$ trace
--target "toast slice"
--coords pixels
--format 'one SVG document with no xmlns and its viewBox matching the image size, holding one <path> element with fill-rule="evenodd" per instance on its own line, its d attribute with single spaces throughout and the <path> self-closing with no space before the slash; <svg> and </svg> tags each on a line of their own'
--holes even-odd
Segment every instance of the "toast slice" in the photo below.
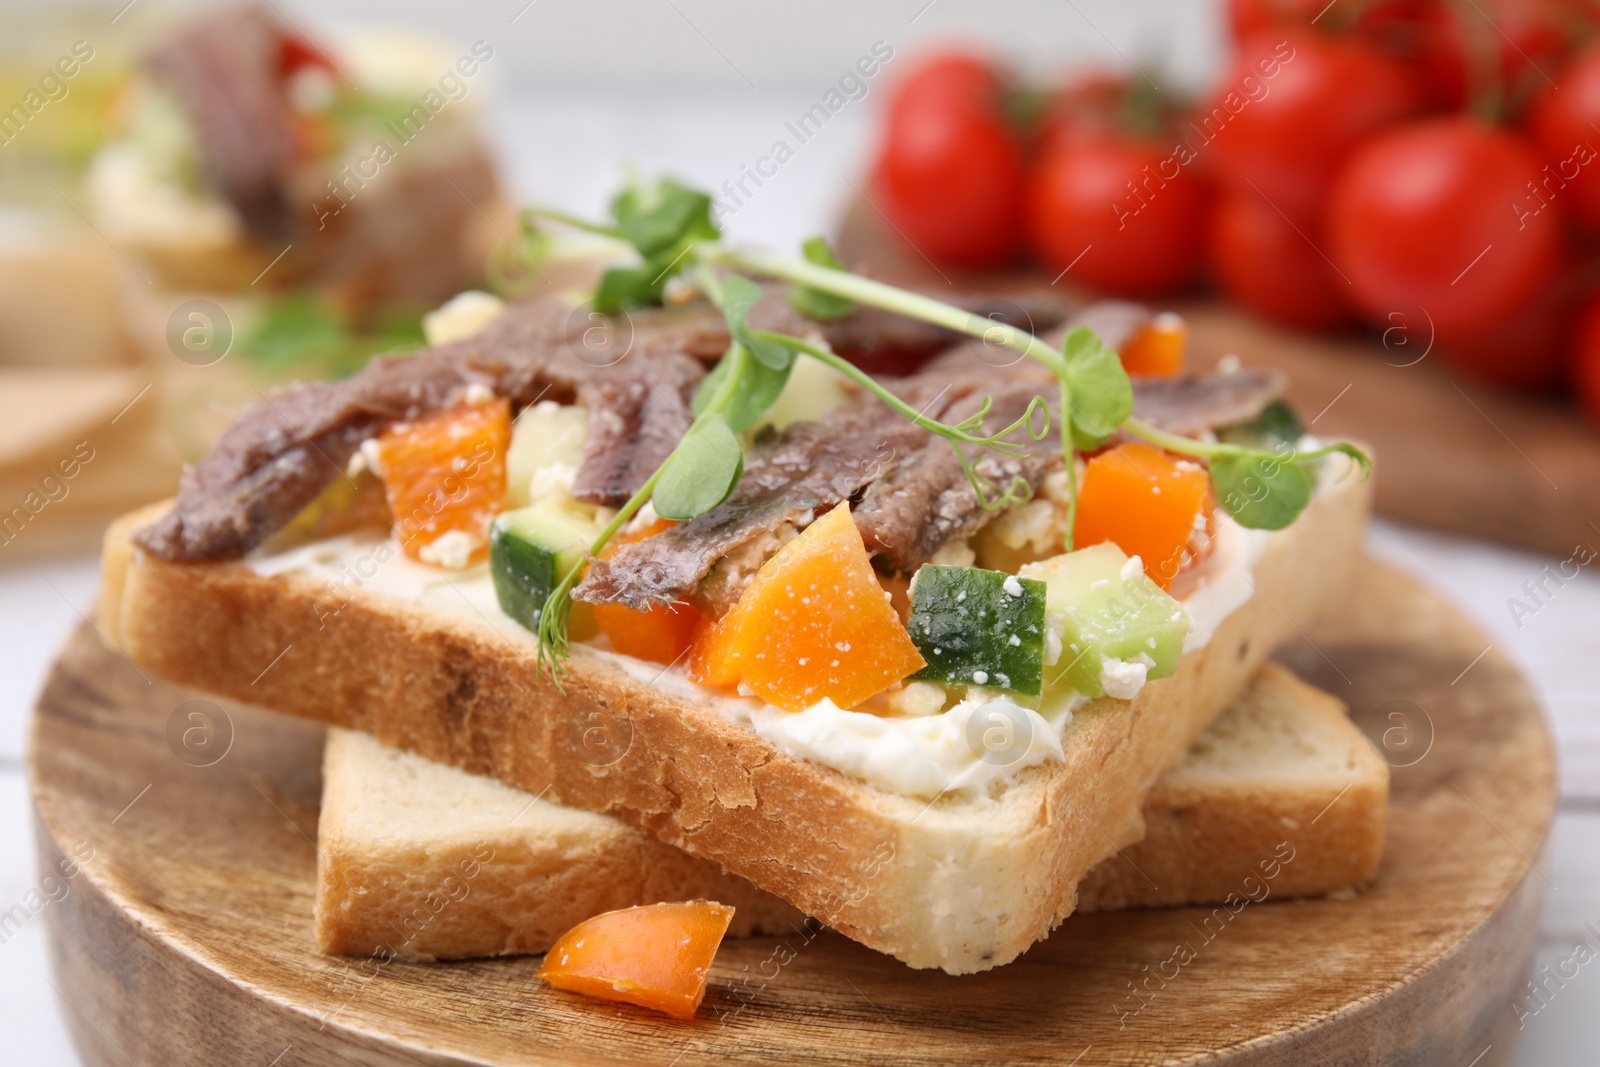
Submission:
<svg viewBox="0 0 1600 1067">
<path fill-rule="evenodd" d="M 1270 661 L 1258 671 L 1244 695 L 1208 727 L 1180 764 L 1157 781 L 1144 802 L 1145 838 L 1094 867 L 1079 886 L 1078 911 L 1107 911 L 1131 907 L 1214 903 L 1255 893 L 1249 880 L 1269 869 L 1273 897 L 1316 896 L 1354 888 L 1371 881 L 1378 873 L 1387 822 L 1389 769 L 1337 699 Z"/>
<path fill-rule="evenodd" d="M 382 744 L 364 733 L 332 729 L 324 757 L 315 926 L 323 951 L 385 959 L 429 960 L 541 953 L 565 930 L 602 911 L 659 901 L 709 898 L 735 906 L 730 937 L 786 932 L 804 921 L 802 912 L 709 861 L 691 857 L 608 816 L 576 810 Z M 1382 854 L 1389 771 L 1335 699 L 1269 662 L 1258 671 L 1243 697 L 1214 722 L 1181 763 L 1155 784 L 1142 807 L 1148 837 L 1093 868 L 1079 888 L 1078 912 L 1148 905 L 1216 903 L 1250 891 L 1247 879 L 1275 860 L 1274 896 L 1321 895 L 1362 885 L 1375 875 Z"/>
<path fill-rule="evenodd" d="M 1132 701 L 1096 700 L 1079 707 L 1061 735 L 1064 758 L 1022 769 L 995 795 L 916 798 L 890 793 L 777 748 L 692 686 L 655 666 L 576 645 L 560 690 L 539 671 L 533 636 L 460 592 L 459 603 L 410 600 L 297 572 L 267 574 L 246 563 L 166 563 L 133 548 L 131 534 L 160 511 L 129 515 L 108 532 L 102 614 L 106 631 L 133 661 L 171 681 L 373 734 L 386 743 L 588 810 L 609 813 L 683 851 L 715 861 L 860 942 L 917 966 L 968 974 L 1011 961 L 1074 910 L 1077 885 L 1092 866 L 1145 835 L 1140 811 L 1146 791 L 1240 695 L 1273 646 L 1296 635 L 1349 588 L 1369 508 L 1370 482 L 1350 477 L 1324 487 L 1292 526 L 1265 536 L 1243 604 L 1222 618 L 1204 645 L 1184 655 L 1173 677 L 1150 683 Z M 614 741 L 599 760 L 590 740 L 598 722 Z"/>
</svg>

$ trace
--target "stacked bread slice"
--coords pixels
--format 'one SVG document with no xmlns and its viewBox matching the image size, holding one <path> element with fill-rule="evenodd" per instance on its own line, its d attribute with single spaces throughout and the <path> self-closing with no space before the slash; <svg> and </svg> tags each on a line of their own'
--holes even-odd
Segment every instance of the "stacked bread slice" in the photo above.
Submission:
<svg viewBox="0 0 1600 1067">
<path fill-rule="evenodd" d="M 487 777 L 467 773 L 379 743 L 364 733 L 335 729 L 328 734 L 318 845 L 316 933 L 324 951 L 389 959 L 433 960 L 543 952 L 561 933 L 598 912 L 660 901 L 708 898 L 736 907 L 730 936 L 788 933 L 806 920 L 799 910 L 711 862 L 692 857 L 608 816 L 567 808 Z M 1178 767 L 1167 773 L 1144 798 L 1145 839 L 1095 866 L 1078 889 L 1078 911 L 1221 902 L 1250 893 L 1250 877 L 1268 863 L 1275 869 L 1274 892 L 1286 896 L 1325 894 L 1355 888 L 1375 876 L 1382 852 L 1387 808 L 1387 768 L 1348 719 L 1340 702 L 1270 663 L 1259 670 L 1246 693 L 1209 728 Z"/>
<path fill-rule="evenodd" d="M 684 686 L 662 685 L 661 676 L 577 645 L 560 688 L 539 670 L 532 636 L 500 625 L 472 605 L 454 611 L 361 589 L 336 589 L 309 574 L 266 572 L 245 562 L 174 563 L 136 548 L 131 535 L 162 512 L 160 507 L 125 517 L 107 533 L 101 625 L 132 660 L 170 680 L 369 734 L 380 741 L 577 809 L 610 815 L 650 837 L 735 874 L 856 940 L 915 965 L 966 974 L 1009 962 L 1073 911 L 1089 871 L 1146 836 L 1146 797 L 1159 778 L 1178 765 L 1211 724 L 1241 697 L 1272 648 L 1296 635 L 1344 592 L 1358 558 L 1371 485 L 1349 478 L 1325 485 L 1293 525 L 1270 534 L 1249 572 L 1250 597 L 1220 621 L 1203 646 L 1184 654 L 1175 676 L 1150 683 L 1131 701 L 1100 699 L 1079 707 L 1061 736 L 1064 758 L 1026 768 L 990 796 L 941 795 L 932 801 L 891 793 L 780 749 Z M 585 742 L 586 725 L 598 715 L 628 738 L 616 758 L 598 762 Z"/>
</svg>

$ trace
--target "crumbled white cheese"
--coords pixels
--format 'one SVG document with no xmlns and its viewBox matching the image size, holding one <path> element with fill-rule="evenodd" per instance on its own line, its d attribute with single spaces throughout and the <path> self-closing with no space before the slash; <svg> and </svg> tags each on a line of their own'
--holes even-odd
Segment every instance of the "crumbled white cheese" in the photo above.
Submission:
<svg viewBox="0 0 1600 1067">
<path fill-rule="evenodd" d="M 1107 695 L 1119 699 L 1130 700 L 1136 697 L 1145 684 L 1149 668 L 1155 663 L 1142 653 L 1132 662 L 1102 656 L 1101 683 Z"/>
<path fill-rule="evenodd" d="M 1145 573 L 1141 557 L 1137 555 L 1129 557 L 1120 570 L 1120 578 L 1125 583 L 1134 581 Z"/>
<path fill-rule="evenodd" d="M 947 697 L 946 691 L 942 687 L 925 682 L 913 681 L 885 695 L 884 702 L 893 713 L 906 716 L 921 717 L 937 714 L 943 710 Z"/>
<path fill-rule="evenodd" d="M 1013 647 L 1021 646 L 1021 638 L 1016 634 L 1011 634 L 1008 638 L 1008 644 Z"/>
<path fill-rule="evenodd" d="M 418 550 L 418 557 L 421 561 L 452 570 L 464 570 L 470 565 L 473 553 L 482 543 L 482 538 L 461 530 L 451 530 L 442 534 L 431 543 Z"/>
<path fill-rule="evenodd" d="M 556 497 L 570 497 L 576 479 L 577 467 L 566 463 L 554 462 L 535 469 L 529 480 L 528 491 L 528 498 L 530 502 Z"/>
<path fill-rule="evenodd" d="M 671 307 L 680 307 L 691 303 L 700 296 L 700 290 L 693 280 L 684 275 L 680 274 L 669 278 L 663 287 L 663 303 Z"/>
<path fill-rule="evenodd" d="M 1062 639 L 1065 623 L 1063 616 L 1057 613 L 1051 613 L 1047 615 L 1044 639 L 1043 661 L 1046 666 L 1055 666 L 1060 659 L 1063 650 Z"/>
<path fill-rule="evenodd" d="M 505 306 L 504 300 L 489 293 L 469 289 L 457 295 L 435 310 L 424 315 L 423 322 L 424 337 L 429 345 L 438 345 L 475 335 L 501 314 Z"/>
<path fill-rule="evenodd" d="M 1023 594 L 1023 589 L 1018 578 L 1014 575 L 1008 575 L 1004 580 L 1002 584 L 1003 591 L 1009 596 L 1015 598 L 1020 598 Z"/>
<path fill-rule="evenodd" d="M 989 676 L 987 672 L 982 670 L 975 670 L 972 676 L 973 682 L 978 685 L 986 685 L 989 680 Z"/>
<path fill-rule="evenodd" d="M 366 470 L 371 472 L 381 479 L 385 473 L 381 460 L 381 454 L 377 438 L 368 438 L 362 441 L 358 450 Z"/>
<path fill-rule="evenodd" d="M 625 528 L 626 532 L 633 533 L 647 529 L 659 521 L 659 515 L 653 505 L 653 501 L 646 501 L 634 515 Z"/>
</svg>

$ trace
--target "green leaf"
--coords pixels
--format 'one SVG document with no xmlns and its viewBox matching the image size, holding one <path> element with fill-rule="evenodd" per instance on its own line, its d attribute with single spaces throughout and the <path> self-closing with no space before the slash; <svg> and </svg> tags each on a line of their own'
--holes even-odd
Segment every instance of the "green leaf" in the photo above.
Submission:
<svg viewBox="0 0 1600 1067">
<path fill-rule="evenodd" d="M 1304 435 L 1304 427 L 1294 409 L 1284 401 L 1278 400 L 1268 405 L 1252 420 L 1217 430 L 1217 437 L 1221 441 L 1259 449 L 1273 450 L 1282 444 L 1293 445 Z"/>
<path fill-rule="evenodd" d="M 716 239 L 721 233 L 711 217 L 711 198 L 670 179 L 653 183 L 632 183 L 612 201 L 612 213 L 624 238 L 638 251 L 644 262 L 636 266 L 607 270 L 597 291 L 594 304 L 602 313 L 613 313 L 622 308 L 660 305 L 666 284 L 689 261 L 688 250 L 696 241 Z"/>
<path fill-rule="evenodd" d="M 777 371 L 758 361 L 751 360 L 746 366 L 742 388 L 737 391 L 722 413 L 733 432 L 740 433 L 756 423 L 777 400 L 783 391 L 794 364 Z M 693 404 L 693 413 L 699 415 L 725 379 L 734 363 L 731 349 L 703 381 L 696 393 Z"/>
<path fill-rule="evenodd" d="M 267 299 L 238 346 L 243 356 L 269 375 L 323 378 L 342 378 L 360 369 L 374 354 L 403 352 L 419 348 L 424 341 L 420 314 L 413 311 L 393 311 L 360 326 L 325 298 L 312 295 L 292 294 Z"/>
<path fill-rule="evenodd" d="M 834 321 L 853 312 L 857 306 L 853 300 L 799 284 L 790 287 L 787 296 L 792 307 L 801 314 L 815 321 L 826 322 Z M 846 269 L 834 254 L 824 238 L 819 236 L 808 239 L 802 246 L 804 258 L 813 264 L 841 271 Z"/>
<path fill-rule="evenodd" d="M 711 197 L 667 178 L 650 185 L 631 185 L 615 198 L 612 206 L 613 214 L 627 239 L 647 260 L 669 250 L 676 251 L 689 239 L 714 239 L 721 234 L 711 217 Z"/>
<path fill-rule="evenodd" d="M 1227 512 L 1243 526 L 1256 529 L 1277 530 L 1288 526 L 1308 504 L 1312 494 L 1312 481 L 1304 467 L 1294 460 L 1292 451 L 1285 450 L 1282 454 L 1260 451 L 1253 451 L 1217 456 L 1210 462 L 1210 476 L 1219 501 Z"/>
<path fill-rule="evenodd" d="M 1131 382 L 1116 352 L 1105 348 L 1098 335 L 1086 327 L 1079 326 L 1067 335 L 1063 347 L 1072 411 L 1062 415 L 1071 427 L 1074 444 L 1081 449 L 1090 450 L 1102 447 L 1133 412 L 1133 395 Z"/>
<path fill-rule="evenodd" d="M 739 275 L 729 274 L 722 278 L 722 310 L 733 338 L 745 347 L 758 362 L 773 370 L 787 372 L 796 358 L 796 354 L 786 346 L 755 337 L 748 323 L 748 315 L 763 295 L 759 285 Z"/>
<path fill-rule="evenodd" d="M 664 278 L 659 282 L 654 281 L 660 274 L 659 270 L 647 263 L 637 267 L 621 267 L 608 269 L 602 276 L 593 301 L 594 309 L 604 314 L 614 314 L 623 308 L 649 306 L 659 302 L 664 285 Z"/>
<path fill-rule="evenodd" d="M 743 455 L 739 442 L 722 415 L 714 413 L 695 422 L 666 463 L 656 484 L 652 498 L 657 513 L 665 518 L 684 521 L 705 513 L 720 504 L 731 492 L 743 472 Z"/>
</svg>

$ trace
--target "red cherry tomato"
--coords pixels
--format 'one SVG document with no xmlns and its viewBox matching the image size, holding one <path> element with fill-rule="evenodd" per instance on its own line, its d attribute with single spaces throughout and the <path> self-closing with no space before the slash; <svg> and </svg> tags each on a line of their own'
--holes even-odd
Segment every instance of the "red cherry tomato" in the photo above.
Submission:
<svg viewBox="0 0 1600 1067">
<path fill-rule="evenodd" d="M 1526 138 L 1463 116 L 1423 121 L 1382 134 L 1358 150 L 1341 173 L 1332 192 L 1327 219 L 1330 258 L 1352 280 L 1353 303 L 1372 320 L 1380 323 L 1397 302 L 1413 302 L 1424 310 L 1441 334 L 1456 336 L 1489 325 L 1525 306 L 1540 287 L 1549 283 L 1559 263 L 1563 236 L 1559 201 L 1542 206 L 1527 193 L 1527 183 L 1538 176 L 1542 162 Z"/>
<path fill-rule="evenodd" d="M 1336 33 L 1350 31 L 1403 62 L 1430 105 L 1457 111 L 1471 101 L 1498 96 L 1502 106 L 1515 105 L 1556 75 L 1572 45 L 1595 31 L 1596 11 L 1584 0 L 1372 0 L 1362 4 L 1329 4 L 1324 0 L 1228 0 L 1229 23 L 1235 42 L 1267 27 L 1316 25 L 1322 31 Z"/>
<path fill-rule="evenodd" d="M 284 33 L 279 36 L 278 72 L 281 78 L 288 79 L 301 70 L 308 68 L 319 68 L 331 74 L 338 73 L 331 61 L 311 42 L 294 34 Z"/>
<path fill-rule="evenodd" d="M 1339 326 L 1351 318 L 1346 302 L 1348 286 L 1317 247 L 1323 243 L 1320 229 L 1297 228 L 1259 194 L 1248 190 L 1222 193 L 1211 217 L 1208 238 L 1208 262 L 1219 286 L 1229 298 L 1268 319 L 1303 328 L 1322 329 Z"/>
<path fill-rule="evenodd" d="M 1119 295 L 1143 295 L 1177 289 L 1193 279 L 1201 250 L 1207 194 L 1205 183 L 1174 155 L 1171 141 L 1134 138 L 1107 130 L 1053 138 L 1046 146 L 1034 170 L 1028 194 L 1028 233 L 1036 254 L 1053 276 L 1070 268 L 1069 280 Z"/>
<path fill-rule="evenodd" d="M 1571 46 L 1594 29 L 1594 12 L 1574 0 L 1476 0 L 1471 4 L 1450 3 L 1445 0 L 1389 0 L 1369 6 L 1356 20 L 1356 33 L 1407 63 L 1431 105 L 1456 110 L 1475 100 L 1497 98 L 1502 107 L 1515 105 L 1556 76 Z"/>
<path fill-rule="evenodd" d="M 1441 329 L 1436 340 L 1436 351 L 1446 362 L 1508 389 L 1531 391 L 1548 389 L 1560 383 L 1566 372 L 1575 305 L 1571 288 L 1559 279 L 1542 287 L 1525 304 L 1486 325 L 1459 333 Z M 1561 270 L 1562 278 L 1570 276 L 1566 270 Z"/>
<path fill-rule="evenodd" d="M 1592 420 L 1600 426 L 1600 298 L 1590 300 L 1580 313 L 1573 339 L 1571 368 L 1573 381 L 1578 397 Z"/>
<path fill-rule="evenodd" d="M 1130 96 L 1139 90 L 1126 77 L 1105 71 L 1091 70 L 1073 75 L 1067 84 L 1052 96 L 1041 122 L 1042 137 L 1051 138 L 1117 128 L 1124 123 L 1129 111 L 1128 103 Z"/>
<path fill-rule="evenodd" d="M 904 108 L 936 102 L 944 103 L 959 102 L 972 104 L 981 108 L 989 108 L 998 100 L 1002 90 L 1001 80 L 994 66 L 988 59 L 969 52 L 952 51 L 934 53 L 920 59 L 893 87 L 889 103 L 891 118 Z"/>
<path fill-rule="evenodd" d="M 1600 42 L 1596 42 L 1575 58 L 1560 78 L 1559 89 L 1546 88 L 1530 105 L 1526 121 L 1547 160 L 1544 172 L 1536 179 L 1542 194 L 1561 200 L 1573 214 L 1592 227 L 1600 231 L 1600 133 L 1595 128 L 1600 125 Z"/>
<path fill-rule="evenodd" d="M 1295 24 L 1308 25 L 1327 7 L 1327 0 L 1228 0 L 1226 14 L 1233 41 L 1242 41 L 1259 30 L 1276 25 Z"/>
<path fill-rule="evenodd" d="M 1359 41 L 1323 36 L 1312 30 L 1284 26 L 1247 37 L 1213 97 L 1194 117 L 1195 128 L 1205 136 L 1220 180 L 1237 190 L 1254 190 L 1297 221 L 1315 217 L 1337 167 L 1361 141 L 1417 109 L 1415 87 L 1399 64 Z"/>
<path fill-rule="evenodd" d="M 1022 145 L 1001 114 L 997 79 L 990 69 L 969 57 L 944 57 L 916 69 L 900 86 L 890 104 L 888 125 L 873 175 L 881 209 L 910 242 L 934 261 L 969 267 L 996 266 L 1015 255 L 1021 235 L 1021 201 L 1025 178 Z"/>
</svg>

